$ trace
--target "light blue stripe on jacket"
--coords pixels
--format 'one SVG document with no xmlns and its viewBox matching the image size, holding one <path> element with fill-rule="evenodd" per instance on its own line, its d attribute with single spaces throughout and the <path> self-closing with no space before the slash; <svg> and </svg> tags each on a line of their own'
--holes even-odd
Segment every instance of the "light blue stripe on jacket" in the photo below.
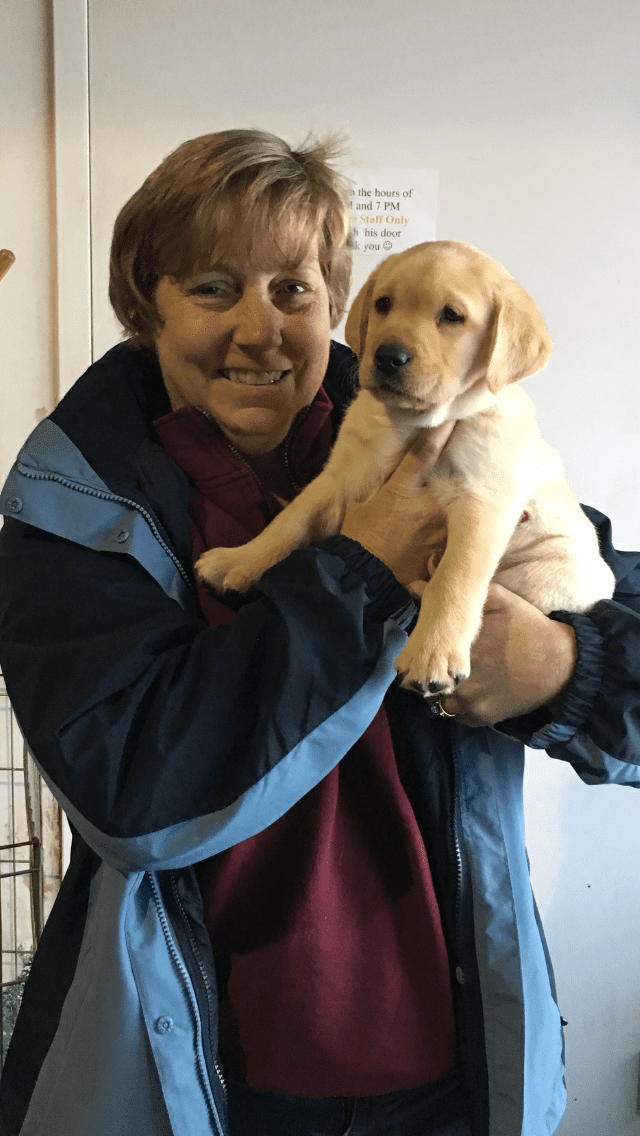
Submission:
<svg viewBox="0 0 640 1136">
<path fill-rule="evenodd" d="M 163 540 L 150 514 L 134 501 L 115 495 L 95 472 L 78 449 L 54 422 L 46 418 L 32 433 L 22 448 L 0 494 L 0 513 L 94 550 L 131 555 L 156 579 L 166 593 L 188 610 L 194 610 L 195 601 L 185 573 L 174 554 Z"/>
<path fill-rule="evenodd" d="M 34 758 L 37 767 L 73 824 L 89 846 L 105 861 L 120 872 L 156 871 L 181 868 L 212 856 L 263 830 L 279 818 L 327 775 L 362 735 L 375 716 L 395 675 L 394 662 L 406 639 L 406 635 L 392 619 L 385 624 L 383 649 L 368 679 L 352 698 L 304 738 L 267 773 L 230 805 L 218 811 L 153 832 L 126 838 L 109 836 L 88 821 L 64 795 Z"/>
<path fill-rule="evenodd" d="M 520 1131 L 523 1136 L 550 1136 L 559 1125 L 566 1103 L 562 1056 L 563 1045 L 560 1014 L 553 995 L 531 889 L 525 847 L 523 800 L 524 752 L 508 738 L 492 730 L 466 730 L 456 724 L 454 734 L 461 789 L 460 804 L 463 834 L 473 882 L 475 942 L 482 991 L 485 1038 L 489 1076 L 491 1136 Z"/>
</svg>

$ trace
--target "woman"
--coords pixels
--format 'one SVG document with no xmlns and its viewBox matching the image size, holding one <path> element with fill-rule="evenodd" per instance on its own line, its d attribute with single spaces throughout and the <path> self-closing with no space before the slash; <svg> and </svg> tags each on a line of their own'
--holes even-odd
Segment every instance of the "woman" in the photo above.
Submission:
<svg viewBox="0 0 640 1136">
<path fill-rule="evenodd" d="M 537 1136 L 555 1131 L 564 1107 L 560 1016 L 529 884 L 522 829 L 522 739 L 571 762 L 586 781 L 638 781 L 627 709 L 639 699 L 629 661 L 638 657 L 638 557 L 613 552 L 605 519 L 599 518 L 605 553 L 620 580 L 618 603 L 600 603 L 590 615 L 547 618 L 504 590 L 493 589 L 468 682 L 435 718 L 421 697 L 394 684 L 394 662 L 416 610 L 403 585 L 426 573 L 431 534 L 422 485 L 448 431 L 434 431 L 369 504 L 350 511 L 340 535 L 293 555 L 267 573 L 252 596 L 235 608 L 195 585 L 191 566 L 206 546 L 241 544 L 321 469 L 352 388 L 353 356 L 329 339 L 347 301 L 349 261 L 344 191 L 320 143 L 294 153 L 273 135 L 231 130 L 193 140 L 168 157 L 126 205 L 115 223 L 110 298 L 130 338 L 94 364 L 26 443 L 4 489 L 1 555 L 2 666 L 13 705 L 39 767 L 68 814 L 74 833 L 71 863 L 33 964 L 2 1080 L 2 1131 L 10 1136 L 158 1136 L 338 1134 Z"/>
</svg>

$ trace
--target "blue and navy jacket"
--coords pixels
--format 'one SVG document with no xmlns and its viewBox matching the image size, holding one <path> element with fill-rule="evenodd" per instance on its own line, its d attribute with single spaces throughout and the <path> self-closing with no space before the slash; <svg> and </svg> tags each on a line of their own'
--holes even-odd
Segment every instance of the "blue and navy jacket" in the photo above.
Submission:
<svg viewBox="0 0 640 1136">
<path fill-rule="evenodd" d="M 456 721 L 433 720 L 420 697 L 397 686 L 394 663 L 416 609 L 384 565 L 344 536 L 295 553 L 267 573 L 228 627 L 208 627 L 195 599 L 187 521 L 188 479 L 159 444 L 151 423 L 170 409 L 155 357 L 124 343 L 94 364 L 23 446 L 1 496 L 5 522 L 0 539 L 0 660 L 16 715 L 38 768 L 66 812 L 73 830 L 71 862 L 31 967 L 0 1088 L 0 1132 L 6 1136 L 228 1136 L 224 1079 L 217 1057 L 216 969 L 193 865 L 266 828 L 320 781 L 354 744 L 385 700 L 400 770 L 427 847 L 451 961 L 460 1065 L 472 1102 L 473 1136 L 546 1136 L 555 1131 L 565 1106 L 561 1020 L 542 931 L 530 887 L 523 826 L 523 740 L 571 763 L 587 783 L 640 783 L 640 555 L 613 551 L 607 519 L 589 510 L 619 584 L 614 600 L 599 603 L 587 616 L 571 616 L 580 658 L 561 713 L 554 719 L 545 710 L 490 730 L 466 728 Z M 350 395 L 351 355 L 334 344 L 325 383 L 339 416 Z"/>
</svg>

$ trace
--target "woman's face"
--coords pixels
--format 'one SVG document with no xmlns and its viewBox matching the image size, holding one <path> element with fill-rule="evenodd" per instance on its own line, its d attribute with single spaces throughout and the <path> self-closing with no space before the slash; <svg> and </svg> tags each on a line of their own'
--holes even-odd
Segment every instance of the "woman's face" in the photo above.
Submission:
<svg viewBox="0 0 640 1136">
<path fill-rule="evenodd" d="M 276 447 L 286 436 L 298 412 L 312 401 L 322 382 L 328 362 L 330 339 L 329 295 L 314 246 L 301 262 L 291 264 L 273 239 L 267 236 L 259 245 L 243 250 L 242 246 L 220 245 L 215 251 L 211 269 L 176 283 L 165 275 L 157 286 L 155 301 L 161 327 L 155 336 L 155 345 L 172 408 L 195 407 L 215 419 L 231 443 L 244 453 L 265 453 Z"/>
</svg>

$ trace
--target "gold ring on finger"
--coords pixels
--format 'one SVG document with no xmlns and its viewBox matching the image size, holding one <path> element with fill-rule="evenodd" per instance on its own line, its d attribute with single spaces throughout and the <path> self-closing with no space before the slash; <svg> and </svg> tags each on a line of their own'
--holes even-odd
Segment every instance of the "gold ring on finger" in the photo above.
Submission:
<svg viewBox="0 0 640 1136">
<path fill-rule="evenodd" d="M 456 716 L 455 712 L 450 712 L 446 710 L 443 704 L 442 700 L 442 696 L 439 696 L 436 701 L 437 710 L 438 716 L 442 717 L 453 718 Z"/>
</svg>

